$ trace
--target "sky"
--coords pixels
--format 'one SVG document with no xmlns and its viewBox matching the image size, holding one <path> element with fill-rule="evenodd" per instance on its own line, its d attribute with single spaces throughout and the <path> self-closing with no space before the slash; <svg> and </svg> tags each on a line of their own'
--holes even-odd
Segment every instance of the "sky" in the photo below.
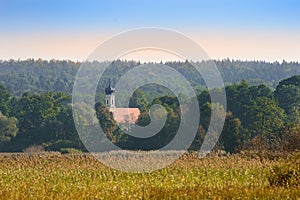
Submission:
<svg viewBox="0 0 300 200">
<path fill-rule="evenodd" d="M 113 36 L 122 32 L 145 27 L 154 27 L 170 29 L 181 33 L 192 39 L 202 47 L 211 58 L 218 59 L 231 58 L 229 59 L 280 61 L 284 60 L 291 61 L 300 61 L 300 1 L 294 0 L 183 0 L 129 0 L 125 1 L 105 0 L 0 0 L 0 59 L 4 60 L 11 59 L 26 59 L 30 58 L 55 59 L 85 60 L 96 47 Z M 142 55 L 140 54 L 134 58 L 138 59 Z"/>
</svg>

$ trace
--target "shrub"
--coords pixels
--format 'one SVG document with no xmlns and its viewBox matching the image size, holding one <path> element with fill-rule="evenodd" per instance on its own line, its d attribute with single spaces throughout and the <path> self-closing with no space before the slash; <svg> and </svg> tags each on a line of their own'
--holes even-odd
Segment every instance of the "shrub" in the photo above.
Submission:
<svg viewBox="0 0 300 200">
<path fill-rule="evenodd" d="M 46 150 L 51 151 L 59 151 L 63 148 L 74 148 L 74 149 L 78 148 L 78 144 L 76 142 L 68 140 L 58 140 L 54 142 L 46 145 Z"/>
<path fill-rule="evenodd" d="M 282 142 L 283 148 L 286 151 L 291 152 L 296 150 L 300 150 L 300 127 L 298 124 L 296 127 L 288 128 L 284 131 L 283 136 Z"/>
<path fill-rule="evenodd" d="M 267 177 L 271 186 L 283 186 L 288 187 L 300 185 L 300 153 L 296 153 L 288 162 L 283 165 L 277 165 L 271 168 Z"/>
<path fill-rule="evenodd" d="M 62 148 L 59 150 L 62 154 L 73 153 L 81 153 L 83 152 L 79 150 L 74 148 Z"/>
<path fill-rule="evenodd" d="M 24 153 L 37 153 L 44 152 L 45 151 L 43 146 L 39 145 L 32 145 L 28 147 L 23 150 Z"/>
</svg>

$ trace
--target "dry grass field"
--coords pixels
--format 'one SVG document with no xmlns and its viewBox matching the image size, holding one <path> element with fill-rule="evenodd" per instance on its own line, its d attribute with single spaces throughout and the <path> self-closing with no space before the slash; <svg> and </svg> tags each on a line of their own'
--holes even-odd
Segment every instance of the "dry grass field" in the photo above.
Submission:
<svg viewBox="0 0 300 200">
<path fill-rule="evenodd" d="M 219 156 L 213 156 L 201 159 L 194 156 L 184 156 L 169 166 L 159 170 L 148 173 L 133 173 L 123 172 L 106 167 L 89 154 L 66 154 L 62 155 L 58 153 L 44 153 L 40 154 L 0 154 L 0 199 L 114 199 L 300 199 L 299 170 L 299 154 L 295 155 L 290 158 L 280 159 L 271 159 L 241 155 Z M 279 184 L 276 180 L 272 185 L 270 177 L 276 179 L 276 175 L 273 169 L 294 165 L 294 170 L 291 181 L 283 182 L 286 184 Z"/>
</svg>

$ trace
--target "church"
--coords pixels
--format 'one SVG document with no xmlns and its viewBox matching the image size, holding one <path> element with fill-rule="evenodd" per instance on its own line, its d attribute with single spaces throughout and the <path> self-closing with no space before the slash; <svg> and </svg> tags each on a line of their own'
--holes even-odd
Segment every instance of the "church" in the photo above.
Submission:
<svg viewBox="0 0 300 200">
<path fill-rule="evenodd" d="M 113 115 L 115 121 L 119 123 L 127 123 L 132 124 L 137 122 L 140 114 L 140 112 L 139 108 L 118 108 L 116 107 L 115 96 L 115 88 L 112 88 L 110 84 L 109 85 L 106 89 L 105 87 L 105 104 L 106 106 Z"/>
</svg>

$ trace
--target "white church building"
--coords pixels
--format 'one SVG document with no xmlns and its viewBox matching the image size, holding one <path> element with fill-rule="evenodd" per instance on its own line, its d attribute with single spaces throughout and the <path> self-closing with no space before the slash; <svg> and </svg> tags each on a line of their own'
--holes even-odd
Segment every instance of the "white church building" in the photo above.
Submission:
<svg viewBox="0 0 300 200">
<path fill-rule="evenodd" d="M 106 106 L 113 115 L 114 118 L 116 122 L 121 123 L 136 123 L 140 114 L 140 112 L 139 108 L 118 108 L 116 107 L 115 96 L 115 88 L 112 88 L 110 84 L 109 85 L 106 89 L 105 87 L 105 104 Z"/>
</svg>

